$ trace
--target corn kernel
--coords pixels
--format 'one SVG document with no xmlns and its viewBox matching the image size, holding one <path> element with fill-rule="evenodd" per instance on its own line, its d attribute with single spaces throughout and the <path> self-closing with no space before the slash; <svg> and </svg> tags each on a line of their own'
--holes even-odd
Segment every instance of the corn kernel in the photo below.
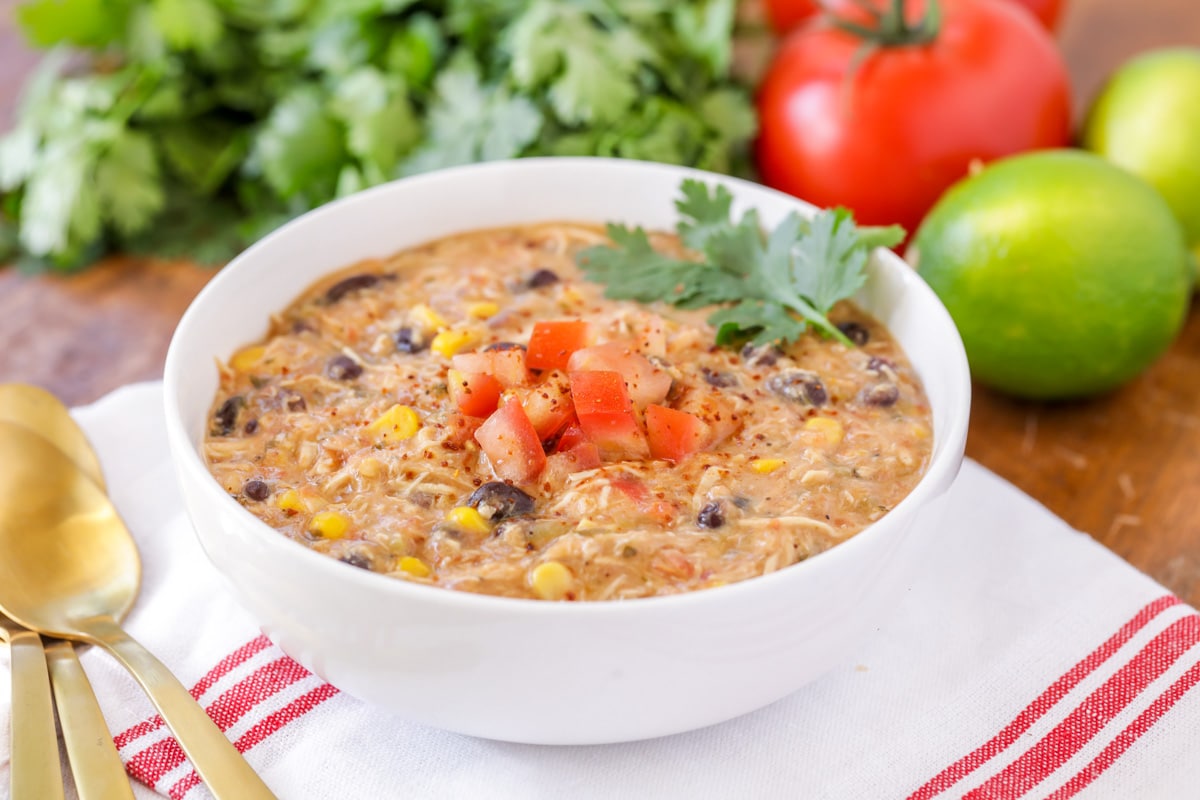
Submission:
<svg viewBox="0 0 1200 800">
<path fill-rule="evenodd" d="M 410 319 L 416 325 L 426 330 L 430 330 L 435 331 L 447 328 L 449 324 L 444 318 L 431 308 L 424 304 L 419 304 L 412 308 L 410 314 Z"/>
<path fill-rule="evenodd" d="M 844 429 L 841 423 L 836 419 L 828 417 L 814 417 L 807 420 L 804 425 L 805 430 L 819 432 L 823 434 L 827 442 L 831 445 L 836 445 L 840 443 L 844 437 Z"/>
<path fill-rule="evenodd" d="M 914 423 L 912 426 L 912 433 L 915 438 L 920 439 L 925 439 L 929 437 L 931 432 L 929 428 L 919 423 Z"/>
<path fill-rule="evenodd" d="M 397 404 L 389 408 L 367 427 L 370 432 L 386 441 L 400 441 L 412 437 L 421 427 L 420 419 L 415 411 L 409 407 Z"/>
<path fill-rule="evenodd" d="M 484 320 L 494 316 L 498 313 L 500 309 L 497 303 L 489 301 L 474 302 L 467 306 L 466 312 L 468 317 L 473 319 Z"/>
<path fill-rule="evenodd" d="M 476 508 L 468 506 L 460 506 L 452 509 L 446 514 L 446 521 L 456 528 L 466 533 L 481 534 L 488 534 L 491 530 L 491 525 Z"/>
<path fill-rule="evenodd" d="M 231 367 L 239 372 L 245 373 L 250 371 L 256 367 L 261 361 L 265 354 L 265 347 L 261 346 L 254 346 L 244 349 L 234 355 L 230 362 Z"/>
<path fill-rule="evenodd" d="M 278 507 L 287 512 L 296 513 L 308 510 L 308 507 L 301 495 L 295 489 L 289 489 L 284 492 L 278 497 L 277 502 Z"/>
<path fill-rule="evenodd" d="M 342 514 L 334 511 L 323 511 L 314 515 L 309 524 L 309 531 L 325 539 L 340 539 L 344 537 L 349 527 L 349 519 Z"/>
<path fill-rule="evenodd" d="M 771 458 L 763 458 L 751 461 L 750 464 L 751 469 L 760 474 L 769 474 L 784 466 L 786 463 L 783 459 Z"/>
<path fill-rule="evenodd" d="M 479 342 L 482 336 L 473 330 L 460 328 L 444 330 L 438 333 L 432 341 L 430 346 L 432 350 L 448 358 L 454 355 L 462 350 Z"/>
<path fill-rule="evenodd" d="M 570 571 L 561 563 L 554 561 L 547 561 L 535 567 L 531 574 L 531 586 L 534 592 L 539 598 L 547 600 L 560 600 L 565 596 L 571 585 L 573 577 Z"/>
<path fill-rule="evenodd" d="M 427 577 L 432 573 L 428 565 L 420 559 L 412 556 L 406 556 L 399 559 L 398 566 L 400 570 L 413 576 L 422 578 Z"/>
</svg>

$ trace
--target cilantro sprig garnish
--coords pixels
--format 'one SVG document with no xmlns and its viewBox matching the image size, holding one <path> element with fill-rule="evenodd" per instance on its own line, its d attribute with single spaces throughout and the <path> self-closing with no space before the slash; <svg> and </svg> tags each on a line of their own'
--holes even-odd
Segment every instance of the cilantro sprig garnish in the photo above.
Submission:
<svg viewBox="0 0 1200 800">
<path fill-rule="evenodd" d="M 723 185 L 711 189 L 698 180 L 684 180 L 676 207 L 680 216 L 676 231 L 684 245 L 701 257 L 695 260 L 675 258 L 654 250 L 644 229 L 611 224 L 606 229 L 612 244 L 589 248 L 578 255 L 578 263 L 589 279 L 606 285 L 606 297 L 648 303 L 658 301 L 689 309 L 720 305 L 707 319 L 718 329 L 717 342 L 723 344 L 746 339 L 757 345 L 797 340 L 810 326 L 850 346 L 852 342 L 825 316 L 838 301 L 851 297 L 866 281 L 865 267 L 871 248 L 895 246 L 905 238 L 901 227 L 858 227 L 847 209 L 824 210 L 807 220 L 792 212 L 772 230 L 765 233 L 753 208 L 734 221 L 732 214 L 733 197 Z"/>
</svg>

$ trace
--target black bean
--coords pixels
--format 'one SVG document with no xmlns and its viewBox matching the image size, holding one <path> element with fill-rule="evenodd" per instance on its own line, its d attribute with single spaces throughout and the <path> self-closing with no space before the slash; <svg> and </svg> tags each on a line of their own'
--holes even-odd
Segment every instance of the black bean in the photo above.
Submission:
<svg viewBox="0 0 1200 800">
<path fill-rule="evenodd" d="M 700 509 L 697 518 L 697 524 L 700 528 L 713 529 L 722 527 L 725 523 L 725 516 L 721 503 L 717 501 L 713 501 L 708 503 Z"/>
<path fill-rule="evenodd" d="M 255 478 L 247 481 L 244 485 L 242 491 L 247 498 L 254 501 L 264 501 L 270 494 L 270 488 L 266 482 L 260 479 Z"/>
<path fill-rule="evenodd" d="M 518 488 L 502 482 L 494 481 L 483 484 L 468 496 L 466 504 L 475 508 L 486 518 L 496 520 L 528 514 L 534 510 L 534 498 Z"/>
<path fill-rule="evenodd" d="M 707 367 L 702 367 L 702 373 L 705 380 L 708 384 L 718 388 L 728 388 L 738 385 L 737 377 L 728 372 L 718 371 L 713 370 Z"/>
<path fill-rule="evenodd" d="M 788 370 L 770 378 L 766 382 L 766 386 L 770 391 L 787 400 L 816 407 L 824 405 L 828 398 L 826 389 L 818 374 L 805 370 Z"/>
<path fill-rule="evenodd" d="M 868 329 L 860 323 L 852 321 L 848 321 L 837 325 L 838 330 L 842 332 L 851 342 L 857 346 L 863 346 L 869 341 L 870 335 Z"/>
<path fill-rule="evenodd" d="M 345 563 L 358 568 L 370 571 L 372 567 L 370 560 L 362 554 L 353 551 L 341 556 L 339 560 Z"/>
<path fill-rule="evenodd" d="M 410 354 L 416 353 L 424 350 L 427 346 L 423 336 L 412 328 L 407 326 L 399 329 L 393 335 L 393 341 L 397 351 Z"/>
<path fill-rule="evenodd" d="M 325 294 L 326 303 L 335 303 L 352 292 L 371 287 L 377 284 L 380 276 L 372 274 L 360 274 L 343 279 L 329 288 Z"/>
<path fill-rule="evenodd" d="M 525 345 L 519 343 L 504 341 L 489 344 L 484 348 L 484 352 L 495 351 L 519 350 L 524 351 L 527 349 Z"/>
<path fill-rule="evenodd" d="M 245 404 L 244 398 L 238 394 L 227 399 L 214 414 L 214 424 L 213 431 L 214 435 L 227 435 L 235 428 L 240 411 Z"/>
<path fill-rule="evenodd" d="M 896 365 L 888 359 L 878 356 L 871 356 L 866 365 L 866 370 L 874 374 L 893 379 L 896 375 Z"/>
<path fill-rule="evenodd" d="M 743 347 L 741 354 L 744 360 L 752 366 L 767 367 L 774 366 L 783 353 L 776 345 L 755 346 L 748 344 Z"/>
<path fill-rule="evenodd" d="M 293 412 L 301 412 L 306 410 L 307 406 L 304 397 L 294 394 L 290 394 L 286 402 L 287 410 Z"/>
<path fill-rule="evenodd" d="M 542 268 L 534 272 L 527 281 L 528 288 L 540 288 L 552 285 L 559 281 L 559 276 L 553 270 Z"/>
<path fill-rule="evenodd" d="M 331 379 L 342 381 L 356 379 L 363 373 L 363 366 L 346 354 L 340 354 L 331 358 L 326 367 L 326 373 Z"/>
<path fill-rule="evenodd" d="M 257 431 L 259 424 L 258 419 L 249 419 L 243 427 L 243 433 L 247 435 L 252 435 Z"/>
<path fill-rule="evenodd" d="M 899 400 L 899 390 L 896 384 L 888 382 L 872 385 L 863 390 L 860 396 L 861 401 L 868 405 L 886 407 L 894 405 Z"/>
</svg>

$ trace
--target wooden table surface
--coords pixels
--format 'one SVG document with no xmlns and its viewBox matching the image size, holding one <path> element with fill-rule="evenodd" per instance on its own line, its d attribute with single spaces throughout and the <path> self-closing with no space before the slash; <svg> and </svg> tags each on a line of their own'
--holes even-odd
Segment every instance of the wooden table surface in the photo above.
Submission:
<svg viewBox="0 0 1200 800">
<path fill-rule="evenodd" d="M 1013 401 L 976 386 L 967 453 L 1195 605 L 1200 605 L 1200 380 L 1200 309 L 1193 308 L 1179 341 L 1147 373 L 1115 393 L 1085 402 L 1051 405 Z M 89 402 L 124 383 L 160 377 L 167 344 L 179 316 L 213 272 L 189 264 L 115 258 L 72 278 L 26 277 L 10 269 L 0 270 L 0 381 L 27 381 L 49 388 L 71 405 Z M 1135 52 L 1164 45 L 1200 45 L 1200 5 L 1194 0 L 1070 0 L 1058 37 L 1072 77 L 1077 111 L 1081 111 L 1112 69 Z M 16 0 L 0 0 L 0 131 L 8 128 L 22 79 L 37 57 L 21 44 L 12 21 Z"/>
</svg>

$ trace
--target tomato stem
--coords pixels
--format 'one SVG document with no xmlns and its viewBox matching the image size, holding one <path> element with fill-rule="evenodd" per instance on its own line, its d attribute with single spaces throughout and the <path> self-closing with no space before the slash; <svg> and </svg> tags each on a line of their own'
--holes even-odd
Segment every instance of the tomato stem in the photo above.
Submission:
<svg viewBox="0 0 1200 800">
<path fill-rule="evenodd" d="M 928 0 L 924 15 L 914 24 L 910 25 L 905 18 L 905 0 L 891 0 L 886 11 L 881 11 L 868 0 L 853 0 L 856 6 L 864 10 L 872 20 L 872 24 L 866 25 L 855 22 L 835 14 L 830 15 L 831 23 L 840 30 L 863 40 L 865 46 L 882 47 L 923 46 L 935 40 L 941 28 L 942 12 L 939 0 Z"/>
</svg>

